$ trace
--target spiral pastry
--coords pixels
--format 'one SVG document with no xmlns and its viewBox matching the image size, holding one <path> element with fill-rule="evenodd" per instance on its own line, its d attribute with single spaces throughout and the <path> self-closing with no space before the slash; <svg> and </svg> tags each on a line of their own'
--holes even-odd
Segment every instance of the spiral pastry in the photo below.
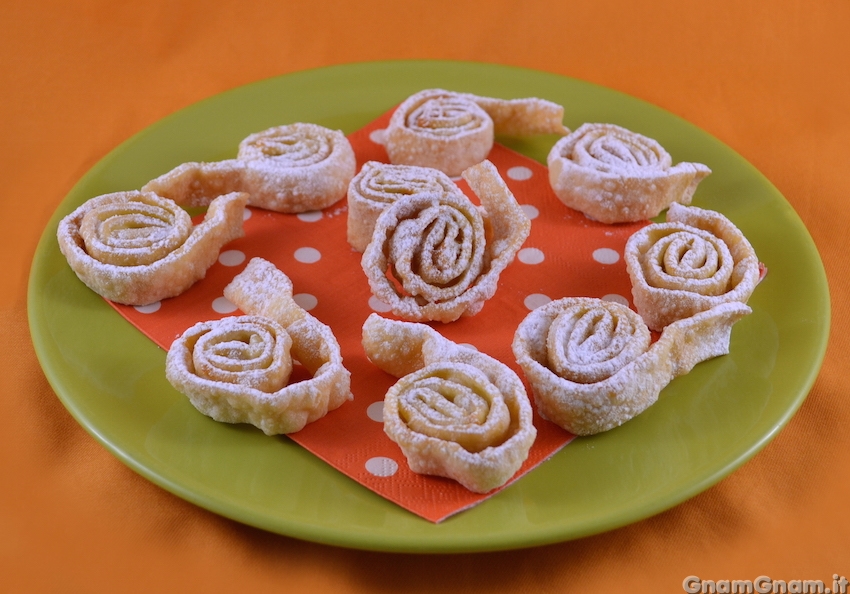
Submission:
<svg viewBox="0 0 850 594">
<path fill-rule="evenodd" d="M 253 134 L 241 140 L 236 159 L 211 162 L 188 162 L 147 183 L 142 189 L 155 192 L 188 206 L 202 206 L 221 194 L 237 191 L 249 193 L 249 205 L 284 213 L 297 213 L 324 208 L 344 198 L 349 183 L 356 171 L 356 162 L 352 146 L 342 132 L 307 123 L 295 123 L 275 127 Z"/>
<path fill-rule="evenodd" d="M 390 161 L 395 164 L 415 165 L 435 168 L 451 176 L 458 176 L 463 170 L 484 160 L 492 148 L 495 134 L 524 135 L 547 133 L 563 134 L 567 131 L 562 124 L 563 108 L 551 102 L 536 98 L 504 100 L 448 91 L 440 89 L 427 89 L 408 97 L 394 112 L 387 128 L 386 147 Z"/>
<path fill-rule="evenodd" d="M 386 320 L 373 313 L 363 325 L 363 347 L 369 359 L 383 370 L 400 378 L 385 395 L 383 408 L 384 430 L 388 437 L 398 444 L 414 472 L 451 478 L 473 492 L 485 493 L 505 484 L 514 476 L 528 456 L 528 452 L 536 437 L 530 402 L 520 379 L 504 364 L 477 351 L 453 343 L 425 324 Z"/>
<path fill-rule="evenodd" d="M 292 370 L 292 362 L 289 354 L 291 339 L 281 326 L 272 320 L 255 316 L 240 316 L 213 323 L 202 324 L 204 333 L 198 333 L 192 350 L 194 371 L 201 377 L 211 381 L 245 386 L 265 392 L 273 392 L 286 385 Z"/>
<path fill-rule="evenodd" d="M 172 201 L 150 192 L 130 191 L 102 195 L 89 200 L 60 221 L 57 231 L 59 247 L 72 269 L 84 284 L 102 296 L 115 302 L 130 305 L 144 305 L 181 294 L 205 275 L 207 270 L 217 259 L 221 246 L 243 235 L 243 213 L 247 198 L 247 194 L 233 193 L 222 196 L 211 202 L 203 222 L 194 227 L 188 214 Z"/>
<path fill-rule="evenodd" d="M 609 430 L 635 417 L 656 402 L 662 389 L 674 378 L 689 372 L 699 362 L 728 353 L 731 330 L 734 323 L 751 311 L 743 303 L 727 303 L 667 326 L 656 342 L 652 343 L 650 331 L 640 316 L 626 306 L 593 298 L 562 298 L 532 311 L 517 328 L 512 346 L 516 358 L 531 386 L 539 414 L 575 435 L 590 435 Z"/>
<path fill-rule="evenodd" d="M 560 376 L 575 382 L 586 384 L 604 381 L 646 352 L 651 342 L 651 334 L 639 315 L 627 307 L 612 302 L 583 299 L 564 304 L 557 317 L 553 319 L 546 340 L 549 367 Z"/>
<path fill-rule="evenodd" d="M 426 195 L 435 196 L 460 193 L 459 188 L 450 178 L 437 169 L 407 165 L 395 165 L 369 161 L 364 164 L 360 171 L 351 181 L 348 192 L 347 237 L 350 245 L 359 252 L 363 252 L 371 239 L 377 218 L 385 209 L 398 200 Z"/>
<path fill-rule="evenodd" d="M 555 143 L 548 156 L 550 183 L 554 192 L 563 203 L 593 219 L 607 224 L 645 220 L 658 215 L 672 203 L 689 204 L 698 185 L 711 171 L 706 165 L 695 163 L 680 163 L 673 166 L 671 156 L 657 141 L 613 124 L 585 124 Z"/>
<path fill-rule="evenodd" d="M 350 389 L 350 374 L 343 364 L 340 346 L 331 329 L 304 310 L 293 300 L 293 288 L 290 279 L 271 263 L 261 258 L 252 258 L 244 269 L 224 289 L 224 296 L 246 314 L 271 319 L 284 328 L 292 340 L 291 355 L 311 374 L 310 378 L 287 386 L 275 399 L 275 414 L 270 407 L 264 408 L 262 418 L 252 422 L 268 433 L 291 433 L 320 418 L 353 398 Z"/>
<path fill-rule="evenodd" d="M 245 315 L 198 323 L 187 330 L 173 342 L 166 357 L 166 378 L 177 390 L 186 395 L 196 409 L 217 421 L 231 423 L 251 423 L 268 434 L 281 433 L 280 428 L 287 428 L 286 416 L 291 408 L 299 405 L 288 397 L 287 383 L 292 369 L 290 350 L 292 340 L 284 328 L 272 320 L 257 316 Z"/>
<path fill-rule="evenodd" d="M 488 160 L 464 172 L 464 177 L 481 200 L 482 208 L 478 208 L 461 192 L 412 196 L 392 204 L 379 216 L 370 242 L 364 251 L 361 263 L 374 295 L 389 305 L 398 316 L 410 321 L 432 321 L 451 322 L 463 315 L 475 315 L 495 292 L 499 275 L 512 260 L 530 231 L 530 223 L 494 167 Z"/>
<path fill-rule="evenodd" d="M 722 303 L 733 301 L 746 303 L 760 280 L 761 269 L 759 261 L 750 243 L 733 223 L 718 212 L 673 204 L 667 213 L 666 222 L 649 225 L 630 237 L 625 248 L 625 262 L 632 284 L 632 292 L 636 308 L 651 329 L 659 330 L 676 320 L 688 317 Z"/>
<path fill-rule="evenodd" d="M 385 396 L 385 407 L 396 412 L 397 416 L 412 432 L 445 441 L 453 441 L 469 452 L 477 453 L 487 447 L 500 444 L 506 439 L 510 425 L 510 416 L 507 406 L 498 390 L 487 378 L 485 374 L 476 368 L 464 363 L 434 363 L 399 380 Z M 389 422 L 387 428 L 395 428 L 395 423 Z"/>
</svg>

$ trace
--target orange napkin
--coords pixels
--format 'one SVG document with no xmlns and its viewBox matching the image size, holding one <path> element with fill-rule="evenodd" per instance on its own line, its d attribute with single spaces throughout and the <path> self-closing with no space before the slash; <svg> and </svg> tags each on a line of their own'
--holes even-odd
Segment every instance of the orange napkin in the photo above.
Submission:
<svg viewBox="0 0 850 594">
<path fill-rule="evenodd" d="M 347 205 L 342 201 L 320 212 L 286 215 L 253 208 L 246 210 L 245 236 L 228 244 L 205 278 L 182 295 L 147 307 L 112 306 L 164 350 L 193 323 L 242 313 L 222 296 L 223 289 L 252 257 L 261 257 L 272 262 L 292 279 L 296 301 L 333 330 L 341 346 L 345 366 L 351 373 L 354 399 L 289 437 L 321 459 L 385 498 L 434 523 L 477 504 L 499 491 L 478 495 L 447 479 L 418 475 L 410 471 L 399 448 L 384 435 L 380 415 L 383 395 L 397 379 L 379 370 L 365 356 L 360 341 L 363 321 L 373 312 L 393 318 L 372 296 L 359 257 L 346 241 Z M 627 238 L 644 224 L 601 225 L 564 206 L 551 191 L 546 167 L 497 143 L 489 156 L 533 223 L 531 233 L 516 259 L 501 276 L 498 291 L 478 315 L 447 324 L 432 325 L 448 339 L 474 347 L 504 362 L 522 377 L 510 348 L 515 328 L 531 309 L 549 300 L 567 296 L 601 297 L 630 303 L 631 285 L 621 256 Z M 525 464 L 512 480 L 516 480 L 569 443 L 573 436 L 535 415 L 538 436 Z M 349 136 L 360 166 L 368 160 L 389 162 L 380 136 L 390 117 L 388 113 Z M 464 181 L 457 184 L 477 203 Z"/>
</svg>

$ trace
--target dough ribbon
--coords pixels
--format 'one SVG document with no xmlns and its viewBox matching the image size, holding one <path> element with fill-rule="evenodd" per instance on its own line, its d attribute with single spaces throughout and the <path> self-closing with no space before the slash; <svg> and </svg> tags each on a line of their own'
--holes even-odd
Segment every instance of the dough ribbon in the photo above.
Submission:
<svg viewBox="0 0 850 594">
<path fill-rule="evenodd" d="M 650 332 L 640 316 L 625 305 L 593 298 L 569 297 L 550 302 L 532 311 L 517 328 L 512 345 L 514 354 L 531 386 L 537 411 L 540 415 L 576 435 L 590 435 L 609 430 L 635 417 L 656 402 L 662 389 L 675 378 L 691 371 L 695 365 L 705 360 L 728 353 L 732 325 L 751 311 L 747 305 L 736 302 L 723 304 L 689 318 L 674 323 L 665 328 L 656 342 L 652 343 Z"/>
<path fill-rule="evenodd" d="M 673 165 L 671 155 L 655 140 L 616 125 L 587 123 L 555 142 L 547 158 L 551 187 L 558 198 L 567 206 L 583 213 L 590 218 L 607 224 L 642 221 L 657 216 L 672 203 L 689 204 L 698 185 L 711 171 L 704 164 L 683 162 Z"/>
<path fill-rule="evenodd" d="M 142 189 L 168 197 L 185 206 L 204 206 L 217 196 L 233 191 L 246 192 L 249 196 L 249 205 L 282 213 L 298 213 L 323 209 L 342 199 L 356 170 L 355 154 L 343 132 L 308 123 L 294 123 L 270 128 L 250 135 L 240 142 L 236 158 L 219 161 L 184 163 L 147 183 Z"/>
<path fill-rule="evenodd" d="M 537 433 L 532 421 L 532 409 L 522 382 L 512 370 L 497 360 L 473 349 L 453 343 L 425 324 L 389 320 L 372 313 L 363 325 L 363 347 L 369 359 L 381 369 L 400 379 L 386 393 L 383 411 L 384 429 L 389 438 L 398 444 L 414 472 L 451 478 L 473 492 L 486 493 L 507 483 L 516 473 L 526 459 Z"/>
<path fill-rule="evenodd" d="M 173 201 L 150 192 L 127 191 L 106 194 L 90 199 L 60 221 L 57 231 L 58 246 L 72 269 L 84 284 L 100 295 L 114 302 L 129 305 L 145 305 L 179 295 L 205 276 L 207 271 L 216 261 L 222 246 L 243 235 L 243 216 L 248 194 L 232 193 L 220 196 L 210 203 L 203 221 L 194 227 L 188 213 Z"/>
</svg>

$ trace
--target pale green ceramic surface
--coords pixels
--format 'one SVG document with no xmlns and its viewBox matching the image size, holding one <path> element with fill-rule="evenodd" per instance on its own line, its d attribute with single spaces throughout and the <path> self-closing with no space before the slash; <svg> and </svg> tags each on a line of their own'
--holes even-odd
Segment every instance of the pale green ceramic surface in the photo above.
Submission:
<svg viewBox="0 0 850 594">
<path fill-rule="evenodd" d="M 213 97 L 172 115 L 122 144 L 93 168 L 64 199 L 44 233 L 33 262 L 29 290 L 29 318 L 36 351 L 52 387 L 76 420 L 119 459 L 148 479 L 188 501 L 241 522 L 302 539 L 362 549 L 413 552 L 462 552 L 518 548 L 572 539 L 622 526 L 667 509 L 711 486 L 746 461 L 778 433 L 804 400 L 817 374 L 826 348 L 830 311 L 825 273 L 812 239 L 791 207 L 772 185 L 745 160 L 711 136 L 667 112 L 617 92 L 551 74 L 494 65 L 446 62 L 382 62 L 330 67 L 262 81 Z M 105 192 L 133 189 L 184 161 L 231 158 L 239 141 L 252 132 L 283 123 L 307 121 L 351 132 L 418 90 L 434 87 L 502 97 L 540 96 L 566 106 L 565 124 L 573 129 L 584 122 L 613 122 L 658 139 L 678 161 L 706 162 L 714 172 L 700 186 L 693 204 L 725 213 L 745 233 L 770 271 L 749 302 L 755 312 L 734 326 L 731 354 L 705 363 L 664 390 L 658 403 L 626 425 L 596 437 L 578 439 L 520 481 L 479 506 L 435 526 L 391 504 L 332 469 L 285 438 L 270 438 L 253 429 L 216 423 L 198 414 L 164 379 L 165 354 L 76 279 L 54 242 L 57 221 L 86 199 Z M 554 139 L 546 137 L 507 143 L 543 163 Z"/>
</svg>

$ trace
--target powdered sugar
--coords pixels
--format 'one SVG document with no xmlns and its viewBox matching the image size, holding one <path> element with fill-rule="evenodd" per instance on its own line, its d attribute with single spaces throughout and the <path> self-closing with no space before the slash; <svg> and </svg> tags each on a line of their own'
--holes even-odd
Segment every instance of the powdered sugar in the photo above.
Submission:
<svg viewBox="0 0 850 594">
<path fill-rule="evenodd" d="M 550 170 L 550 183 L 557 197 L 568 206 L 580 211 L 592 219 L 608 224 L 643 220 L 654 217 L 674 202 L 689 204 L 700 181 L 710 173 L 710 168 L 698 163 L 680 163 L 674 166 L 670 155 L 657 141 L 613 124 L 586 123 L 558 141 L 551 149 L 547 159 Z"/>
<path fill-rule="evenodd" d="M 631 279 L 635 306 L 651 329 L 659 330 L 676 320 L 688 317 L 726 302 L 746 303 L 760 279 L 760 267 L 758 259 L 752 247 L 740 231 L 725 217 L 717 212 L 674 204 L 668 212 L 668 221 L 647 226 L 629 238 L 625 250 L 626 267 Z"/>
<path fill-rule="evenodd" d="M 471 491 L 485 493 L 506 483 L 522 465 L 537 434 L 531 418 L 531 406 L 522 383 L 513 371 L 502 363 L 482 353 L 453 343 L 425 324 L 393 321 L 371 314 L 363 325 L 363 346 L 367 355 L 377 366 L 401 378 L 387 393 L 384 400 L 383 419 L 385 433 L 400 446 L 414 472 L 452 478 Z"/>
<path fill-rule="evenodd" d="M 373 235 L 361 259 L 361 264 L 374 295 L 389 305 L 396 314 L 407 320 L 420 321 L 428 320 L 451 322 L 463 315 L 474 315 L 494 293 L 500 274 L 511 261 L 529 233 L 530 223 L 492 164 L 486 161 L 464 173 L 472 189 L 481 200 L 483 208 L 478 208 L 461 192 L 439 195 L 411 197 L 390 206 L 378 217 Z M 492 229 L 492 237 L 486 238 L 485 227 Z"/>
<path fill-rule="evenodd" d="M 495 134 L 524 135 L 544 133 L 563 133 L 567 131 L 562 122 L 564 107 L 537 98 L 510 100 L 481 97 L 467 93 L 457 93 L 440 89 L 427 89 L 410 96 L 394 112 L 387 127 L 384 141 L 391 163 L 433 167 L 452 177 L 460 175 L 462 171 L 484 160 L 492 148 Z"/>
<path fill-rule="evenodd" d="M 188 216 L 171 201 L 147 192 L 131 191 L 103 195 L 89 200 L 61 221 L 56 234 L 60 249 L 77 276 L 90 288 L 102 296 L 118 303 L 144 305 L 178 295 L 203 277 L 208 269 L 216 260 L 222 246 L 243 234 L 243 213 L 247 198 L 246 194 L 235 193 L 219 197 L 211 203 L 204 221 L 186 234 Z M 120 228 L 126 221 L 126 213 L 132 211 L 139 203 L 168 211 L 170 215 L 157 217 L 154 239 L 169 235 L 168 239 L 149 251 L 144 249 L 111 249 L 109 239 L 99 239 L 97 233 L 104 229 L 98 223 L 108 219 L 117 212 L 123 221 L 114 226 Z M 144 244 L 144 233 L 136 232 L 132 243 Z M 176 231 L 172 234 L 162 222 L 175 221 Z M 90 254 L 87 250 L 87 241 L 95 248 Z M 149 215 L 143 215 L 142 222 L 149 221 Z M 136 225 L 141 221 L 136 217 L 131 217 Z M 142 253 L 141 259 L 137 258 L 137 251 Z M 85 220 L 87 229 L 82 229 Z"/>
<path fill-rule="evenodd" d="M 149 182 L 143 188 L 171 198 L 182 204 L 202 205 L 224 191 L 243 191 L 249 193 L 249 205 L 286 213 L 300 213 L 322 209 L 342 199 L 356 170 L 356 161 L 349 141 L 341 131 L 328 129 L 311 123 L 295 123 L 268 129 L 248 136 L 240 144 L 236 159 L 207 163 L 184 163 L 167 173 Z"/>
</svg>

